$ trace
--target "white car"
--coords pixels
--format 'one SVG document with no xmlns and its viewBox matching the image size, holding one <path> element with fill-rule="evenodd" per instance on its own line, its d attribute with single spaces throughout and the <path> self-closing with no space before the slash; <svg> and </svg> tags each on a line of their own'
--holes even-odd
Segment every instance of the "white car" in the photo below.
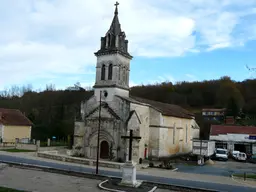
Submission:
<svg viewBox="0 0 256 192">
<path fill-rule="evenodd" d="M 234 151 L 232 152 L 232 156 L 235 160 L 242 161 L 246 161 L 247 157 L 248 156 L 244 153 L 239 151 Z"/>
<path fill-rule="evenodd" d="M 226 149 L 218 148 L 215 150 L 215 158 L 219 160 L 223 160 L 227 161 L 228 159 L 228 153 Z"/>
<path fill-rule="evenodd" d="M 237 157 L 240 152 L 241 151 L 232 151 L 232 153 L 231 154 L 233 159 L 237 160 Z"/>
</svg>

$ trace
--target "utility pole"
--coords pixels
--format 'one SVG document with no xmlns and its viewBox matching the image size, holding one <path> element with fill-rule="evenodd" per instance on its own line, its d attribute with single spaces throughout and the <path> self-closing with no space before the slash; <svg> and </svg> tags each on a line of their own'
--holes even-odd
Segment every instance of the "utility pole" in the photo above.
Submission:
<svg viewBox="0 0 256 192">
<path fill-rule="evenodd" d="M 96 169 L 96 174 L 98 174 L 98 170 L 99 158 L 99 151 L 100 137 L 100 133 L 101 119 L 101 99 L 102 91 L 100 91 L 100 97 L 99 112 L 98 127 L 98 134 L 97 149 L 97 154 Z"/>
</svg>

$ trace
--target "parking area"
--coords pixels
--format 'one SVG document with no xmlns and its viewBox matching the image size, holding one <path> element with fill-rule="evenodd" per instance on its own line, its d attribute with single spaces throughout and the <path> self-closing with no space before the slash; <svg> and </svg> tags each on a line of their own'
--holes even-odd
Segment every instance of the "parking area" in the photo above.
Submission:
<svg viewBox="0 0 256 192">
<path fill-rule="evenodd" d="M 176 171 L 181 172 L 188 173 L 205 174 L 223 176 L 228 176 L 228 178 L 231 174 L 238 173 L 245 173 L 243 172 L 252 173 L 256 173 L 256 164 L 255 164 L 240 162 L 230 160 L 228 161 L 214 161 L 214 164 L 212 165 L 208 165 L 200 166 L 196 165 L 178 164 L 174 165 L 179 169 Z"/>
</svg>

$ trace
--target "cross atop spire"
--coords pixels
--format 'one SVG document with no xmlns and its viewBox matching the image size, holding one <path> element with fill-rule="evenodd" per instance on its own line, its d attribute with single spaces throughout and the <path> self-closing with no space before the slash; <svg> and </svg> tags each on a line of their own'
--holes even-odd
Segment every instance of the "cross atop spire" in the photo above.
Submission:
<svg viewBox="0 0 256 192">
<path fill-rule="evenodd" d="M 121 25 L 119 21 L 118 14 L 118 6 L 119 4 L 117 0 L 115 4 L 114 3 L 115 9 L 114 16 L 111 24 L 109 29 L 106 33 L 104 37 L 101 38 L 101 47 L 99 51 L 95 53 L 96 56 L 101 54 L 102 53 L 106 53 L 110 51 L 118 51 L 127 57 L 131 59 L 132 57 L 128 52 L 128 41 L 126 38 L 125 31 L 124 33 L 121 29 Z"/>
<path fill-rule="evenodd" d="M 114 12 L 116 16 L 118 13 L 118 6 L 119 4 L 116 0 L 116 3 L 114 4 L 116 8 L 115 7 L 115 12 Z"/>
</svg>

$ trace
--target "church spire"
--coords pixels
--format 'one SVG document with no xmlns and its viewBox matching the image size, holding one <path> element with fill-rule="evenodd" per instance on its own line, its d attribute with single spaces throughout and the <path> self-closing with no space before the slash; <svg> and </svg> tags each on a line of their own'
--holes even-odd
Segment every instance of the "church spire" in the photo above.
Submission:
<svg viewBox="0 0 256 192">
<path fill-rule="evenodd" d="M 104 54 L 109 54 L 115 52 L 117 52 L 129 58 L 133 58 L 132 57 L 128 52 L 128 40 L 126 40 L 126 38 L 125 31 L 124 33 L 121 29 L 121 25 L 119 21 L 118 14 L 118 7 L 119 3 L 117 1 L 114 5 L 115 7 L 114 16 L 111 24 L 109 29 L 105 35 L 105 37 L 101 37 L 101 45 L 100 50 L 98 50 L 95 54 L 96 56 Z"/>
<path fill-rule="evenodd" d="M 111 24 L 110 28 L 108 32 L 109 32 L 116 36 L 117 35 L 118 35 L 122 32 L 121 30 L 121 26 L 119 22 L 118 13 L 118 7 L 119 3 L 117 2 L 113 5 L 115 5 L 115 8 L 114 17 Z"/>
</svg>

